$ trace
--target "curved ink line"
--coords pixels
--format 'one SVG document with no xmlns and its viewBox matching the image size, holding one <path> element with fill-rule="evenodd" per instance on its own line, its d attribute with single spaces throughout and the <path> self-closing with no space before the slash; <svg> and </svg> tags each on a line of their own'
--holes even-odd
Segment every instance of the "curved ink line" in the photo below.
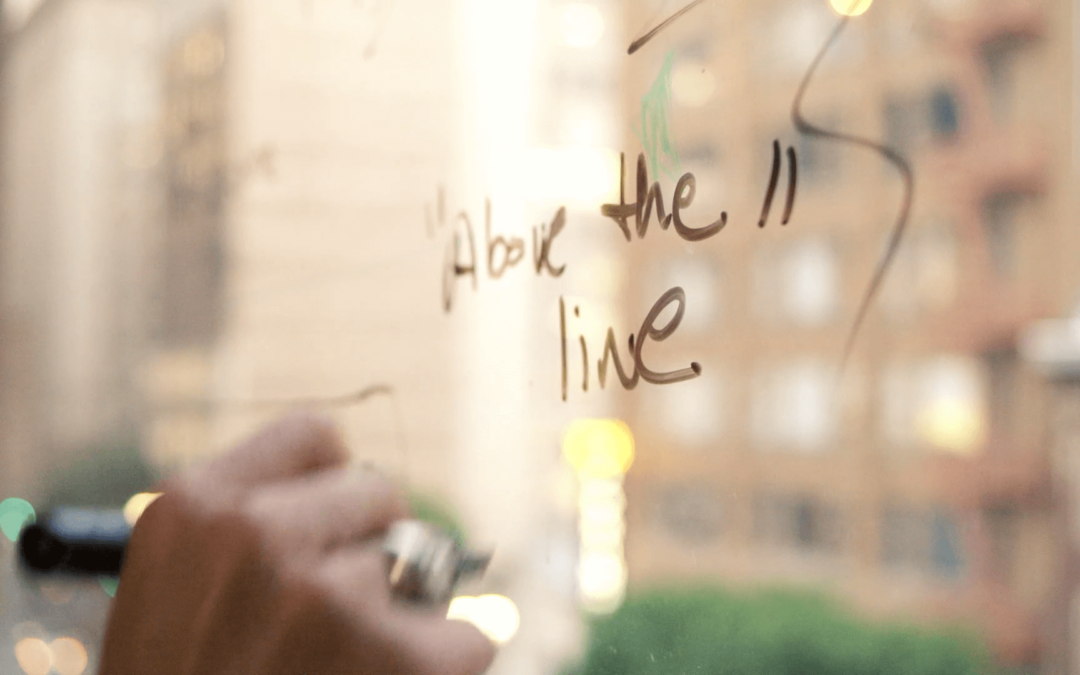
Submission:
<svg viewBox="0 0 1080 675">
<path fill-rule="evenodd" d="M 770 178 L 759 221 L 759 228 L 763 228 L 766 223 L 774 196 L 778 181 L 780 168 L 781 154 L 780 148 L 778 140 L 774 140 L 773 149 L 773 161 Z"/>
<path fill-rule="evenodd" d="M 651 30 L 641 37 L 633 41 L 628 48 L 628 55 L 632 55 L 639 49 L 652 39 L 656 34 L 683 15 L 704 1 L 705 0 L 694 0 L 663 21 Z"/>
<path fill-rule="evenodd" d="M 228 408 L 249 409 L 257 409 L 273 407 L 316 407 L 339 408 L 347 407 L 361 403 L 370 398 L 379 395 L 385 395 L 391 398 L 395 398 L 395 391 L 391 385 L 379 383 L 343 395 L 326 397 L 301 397 L 285 399 L 264 399 L 245 401 L 211 401 L 210 404 Z"/>
<path fill-rule="evenodd" d="M 255 411 L 276 408 L 299 407 L 345 408 L 363 403 L 373 397 L 383 395 L 389 399 L 394 412 L 396 443 L 405 476 L 409 476 L 409 454 L 403 418 L 394 386 L 384 383 L 378 383 L 338 396 L 320 397 L 302 397 L 278 399 L 232 400 L 206 400 L 194 403 L 194 407 L 208 411 L 217 408 L 223 408 L 226 414 L 244 411 Z M 171 406 L 169 410 L 175 410 L 176 406 Z"/>
<path fill-rule="evenodd" d="M 787 155 L 789 163 L 789 180 L 787 196 L 784 213 L 781 221 L 781 225 L 786 225 L 789 221 L 793 209 L 796 192 L 797 178 L 797 161 L 795 151 L 790 145 L 787 149 Z"/>
<path fill-rule="evenodd" d="M 879 291 L 885 276 L 894 259 L 907 224 L 914 196 L 914 177 L 910 165 L 898 151 L 875 141 L 839 132 L 828 130 L 812 125 L 801 115 L 800 106 L 812 76 L 827 52 L 849 21 L 850 16 L 844 16 L 815 57 L 798 89 L 794 99 L 791 112 L 793 124 L 800 133 L 866 148 L 878 153 L 888 162 L 894 165 L 900 173 L 904 183 L 904 194 L 898 215 L 884 255 L 879 262 L 859 306 L 856 316 L 847 336 L 838 374 L 842 377 L 856 339 L 872 302 Z"/>
</svg>

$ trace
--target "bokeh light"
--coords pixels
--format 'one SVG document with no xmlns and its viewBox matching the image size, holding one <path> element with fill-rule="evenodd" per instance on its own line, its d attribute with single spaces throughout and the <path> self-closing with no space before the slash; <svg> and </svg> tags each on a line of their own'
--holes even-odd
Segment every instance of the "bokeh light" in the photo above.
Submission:
<svg viewBox="0 0 1080 675">
<path fill-rule="evenodd" d="M 603 35 L 605 27 L 603 16 L 597 7 L 587 2 L 570 2 L 563 9 L 560 21 L 560 30 L 564 44 L 569 46 L 582 49 L 594 47 L 598 44 Z"/>
<path fill-rule="evenodd" d="M 514 602 L 505 596 L 489 594 L 477 597 L 467 596 L 460 596 L 453 599 L 448 609 L 447 618 L 466 621 L 474 625 L 491 640 L 497 644 L 506 644 L 516 633 L 520 624 L 520 615 Z"/>
<path fill-rule="evenodd" d="M 134 526 L 138 519 L 149 505 L 161 495 L 161 493 L 139 493 L 134 495 L 128 500 L 123 509 L 124 518 L 129 525 Z"/>
<path fill-rule="evenodd" d="M 621 552 L 598 550 L 584 554 L 579 564 L 579 586 L 583 601 L 589 610 L 595 612 L 605 612 L 614 610 L 622 598 L 627 582 L 627 568 Z"/>
<path fill-rule="evenodd" d="M 21 530 L 27 522 L 34 522 L 36 515 L 34 509 L 30 503 L 22 499 L 16 498 L 9 498 L 0 503 L 0 530 L 12 542 L 16 541 Z"/>
<path fill-rule="evenodd" d="M 866 12 L 871 5 L 873 0 L 830 0 L 830 4 L 835 11 L 842 15 L 851 16 L 858 16 Z"/>
<path fill-rule="evenodd" d="M 197 34 L 188 39 L 183 48 L 183 59 L 185 68 L 193 75 L 207 75 L 219 69 L 225 60 L 225 47 L 220 37 L 208 31 Z"/>
<path fill-rule="evenodd" d="M 15 654 L 18 664 L 27 675 L 48 675 L 53 666 L 52 651 L 44 641 L 38 638 L 24 638 L 15 643 Z"/>
<path fill-rule="evenodd" d="M 88 664 L 88 654 L 84 645 L 77 639 L 70 637 L 63 637 L 53 640 L 48 646 L 52 655 L 52 668 L 60 675 L 82 675 Z"/>
<path fill-rule="evenodd" d="M 956 400 L 941 400 L 933 403 L 919 413 L 916 422 L 919 434 L 924 440 L 940 449 L 961 454 L 971 454 L 984 442 L 986 431 L 983 416 L 977 406 L 968 401 Z"/>
<path fill-rule="evenodd" d="M 634 443 L 633 436 L 628 426 L 620 420 L 604 419 L 583 419 L 572 422 L 564 437 L 563 445 L 564 457 L 574 468 L 581 477 L 606 478 L 625 474 L 632 464 L 634 456 Z"/>
<path fill-rule="evenodd" d="M 686 107 L 699 107 L 709 102 L 714 94 L 716 87 L 715 79 L 713 73 L 704 63 L 694 60 L 679 62 L 672 71 L 671 81 L 672 97 L 678 103 Z"/>
<path fill-rule="evenodd" d="M 99 577 L 98 581 L 100 586 L 109 597 L 115 597 L 118 587 L 118 583 L 119 579 L 116 577 Z"/>
<path fill-rule="evenodd" d="M 612 149 L 584 146 L 536 147 L 523 154 L 517 168 L 528 199 L 538 203 L 556 203 L 571 208 L 590 208 L 596 204 L 617 199 L 619 193 L 620 155 Z"/>
</svg>

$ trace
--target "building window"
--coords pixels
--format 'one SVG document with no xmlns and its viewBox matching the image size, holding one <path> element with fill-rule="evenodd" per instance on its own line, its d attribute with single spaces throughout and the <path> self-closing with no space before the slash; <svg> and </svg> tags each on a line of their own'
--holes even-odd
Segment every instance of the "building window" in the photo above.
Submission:
<svg viewBox="0 0 1080 675">
<path fill-rule="evenodd" d="M 1003 192 L 992 195 L 984 201 L 982 209 L 982 221 L 993 270 L 998 277 L 1008 280 L 1015 279 L 1017 271 L 1018 228 L 1017 224 L 1026 200 L 1024 195 L 1014 192 Z"/>
<path fill-rule="evenodd" d="M 990 352 L 984 355 L 984 362 L 987 376 L 988 416 L 994 432 L 1008 439 L 1014 431 L 1016 389 L 1018 385 L 1019 363 L 1016 351 L 1012 349 L 1004 349 Z"/>
<path fill-rule="evenodd" d="M 756 538 L 763 545 L 796 550 L 805 553 L 836 553 L 841 550 L 844 538 L 840 511 L 835 507 L 824 503 L 815 497 L 807 495 L 783 495 L 766 493 L 756 496 L 754 513 Z"/>
<path fill-rule="evenodd" d="M 960 531 L 955 516 L 943 508 L 930 509 L 898 506 L 891 506 L 884 509 L 881 536 L 883 566 L 892 569 L 916 572 L 943 579 L 955 579 L 960 577 L 963 570 L 963 551 Z"/>
<path fill-rule="evenodd" d="M 161 343 L 170 347 L 191 348 L 207 347 L 217 339 L 223 310 L 223 282 L 226 266 L 224 236 L 227 168 L 225 164 L 227 137 L 225 102 L 227 97 L 224 61 L 226 52 L 225 25 L 217 21 L 192 33 L 168 56 L 165 95 L 166 114 L 171 123 L 167 125 L 164 162 L 166 179 L 164 189 L 165 208 L 160 255 L 161 310 L 157 336 Z"/>
<path fill-rule="evenodd" d="M 935 140 L 946 141 L 954 139 L 959 131 L 959 110 L 956 96 L 950 88 L 942 86 L 935 89 L 930 95 L 929 102 L 930 126 Z"/>
<path fill-rule="evenodd" d="M 917 404 L 918 377 L 912 370 L 912 363 L 896 361 L 886 366 L 881 379 L 881 423 L 883 436 L 894 446 L 906 448 L 917 444 L 918 440 L 915 427 L 915 421 Z"/>
<path fill-rule="evenodd" d="M 724 156 L 721 141 L 722 131 L 712 131 L 709 137 L 680 141 L 679 157 L 684 171 L 692 173 L 696 177 L 698 189 L 691 207 L 685 213 L 685 218 L 692 222 L 710 222 L 718 218 L 721 212 L 728 208 L 730 203 L 729 174 L 721 170 Z"/>
<path fill-rule="evenodd" d="M 910 97 L 895 96 L 887 100 L 883 110 L 886 144 L 902 153 L 909 153 L 931 138 L 937 141 L 948 141 L 954 139 L 960 131 L 960 113 L 958 99 L 952 87 L 943 85 L 934 88 L 927 93 Z"/>
<path fill-rule="evenodd" d="M 695 483 L 681 483 L 668 486 L 659 491 L 655 503 L 657 522 L 666 534 L 683 542 L 699 544 L 715 541 L 720 535 L 723 515 L 723 504 L 717 493 L 717 489 L 714 485 Z"/>
<path fill-rule="evenodd" d="M 706 60 L 698 58 L 691 57 L 678 60 L 671 76 L 671 94 L 674 101 L 681 106 L 688 108 L 699 108 L 707 104 L 713 98 L 716 91 L 716 80 L 712 70 Z"/>
<path fill-rule="evenodd" d="M 923 361 L 897 361 L 887 366 L 881 379 L 882 433 L 894 447 L 922 447 L 959 454 L 969 454 L 978 450 L 984 441 L 986 433 L 985 387 L 981 364 L 973 358 L 964 356 L 939 356 Z"/>
<path fill-rule="evenodd" d="M 746 17 L 749 21 L 757 23 L 757 33 L 765 37 L 760 48 L 750 51 L 756 57 L 756 64 L 763 72 L 776 76 L 797 76 L 804 72 L 807 64 L 813 60 L 819 48 L 820 36 L 828 32 L 834 21 L 834 15 L 827 3 L 803 0 L 778 6 L 762 4 L 749 5 L 756 12 Z M 857 38 L 837 43 L 836 49 L 825 56 L 825 68 L 842 67 L 865 60 L 865 42 Z M 767 76 L 753 79 L 753 84 L 764 87 L 772 81 Z"/>
<path fill-rule="evenodd" d="M 679 444 L 685 449 L 706 449 L 711 447 L 723 432 L 725 420 L 725 403 L 720 379 L 715 368 L 700 377 L 673 387 L 652 387 L 646 395 L 645 401 L 647 406 L 644 417 L 666 437 Z"/>
<path fill-rule="evenodd" d="M 982 47 L 982 54 L 985 72 L 985 76 L 991 109 L 999 122 L 1006 121 L 1013 115 L 1016 104 L 1020 98 L 1021 74 L 1021 63 L 1034 43 L 1031 38 L 1015 34 L 1003 34 L 984 43 Z"/>
<path fill-rule="evenodd" d="M 931 562 L 933 571 L 940 577 L 949 578 L 959 577 L 962 571 L 963 563 L 961 538 L 959 528 L 955 518 L 945 510 L 939 509 L 933 512 L 931 522 L 931 549 L 932 553 Z"/>
<path fill-rule="evenodd" d="M 951 306 L 957 294 L 959 282 L 958 250 L 951 228 L 939 227 L 909 233 L 902 242 L 882 288 L 881 300 L 889 318 L 899 320 L 911 320 L 926 312 L 943 310 Z"/>
<path fill-rule="evenodd" d="M 753 386 L 751 424 L 754 441 L 759 448 L 766 449 L 776 447 L 810 453 L 824 451 L 834 434 L 835 419 L 832 405 L 833 391 L 830 369 L 822 362 L 813 360 L 760 368 L 756 375 Z"/>
<path fill-rule="evenodd" d="M 716 258 L 698 254 L 650 267 L 647 277 L 648 281 L 642 285 L 641 310 L 646 313 L 653 307 L 660 293 L 677 286 L 683 288 L 686 294 L 686 307 L 679 329 L 680 334 L 705 334 L 713 329 L 725 311 L 725 299 L 722 291 L 723 281 L 720 264 Z M 660 319 L 662 325 L 666 312 Z"/>
<path fill-rule="evenodd" d="M 811 186 L 833 182 L 839 179 L 841 168 L 841 155 L 835 144 L 823 139 L 813 137 L 807 134 L 800 134 L 795 144 L 797 156 L 800 186 L 804 183 Z M 835 120 L 821 123 L 822 127 L 831 129 L 839 128 Z"/>
<path fill-rule="evenodd" d="M 686 149 L 681 153 L 681 157 L 685 165 L 692 167 L 690 170 L 695 172 L 702 169 L 715 168 L 720 156 L 719 151 L 715 145 L 708 141 L 702 141 L 697 143 L 688 143 Z"/>
<path fill-rule="evenodd" d="M 891 507 L 884 511 L 882 527 L 882 551 L 883 563 L 887 568 L 918 570 L 923 569 L 928 556 L 927 544 L 928 538 L 925 517 L 916 510 Z"/>
<path fill-rule="evenodd" d="M 829 240 L 822 238 L 806 238 L 800 241 L 760 250 L 754 261 L 753 274 L 753 304 L 755 313 L 768 321 L 784 321 L 809 326 L 825 324 L 835 317 L 838 305 L 840 284 L 836 249 Z"/>
<path fill-rule="evenodd" d="M 891 100 L 886 102 L 883 112 L 886 144 L 893 149 L 905 154 L 915 146 L 918 134 L 917 116 L 913 114 L 911 103 L 907 101 Z"/>
</svg>

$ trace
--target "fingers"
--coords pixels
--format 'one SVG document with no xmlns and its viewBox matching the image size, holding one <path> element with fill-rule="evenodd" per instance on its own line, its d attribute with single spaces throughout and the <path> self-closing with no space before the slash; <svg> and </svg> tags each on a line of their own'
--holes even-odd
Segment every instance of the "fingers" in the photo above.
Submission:
<svg viewBox="0 0 1080 675">
<path fill-rule="evenodd" d="M 344 469 L 313 473 L 304 480 L 268 485 L 253 492 L 249 499 L 248 510 L 287 546 L 311 547 L 317 550 L 325 550 L 353 541 L 361 540 L 383 531 L 393 522 L 408 516 L 407 502 L 395 486 L 379 474 L 369 471 L 358 472 Z"/>
<path fill-rule="evenodd" d="M 249 487 L 283 481 L 319 470 L 342 466 L 348 461 L 349 453 L 334 425 L 328 419 L 308 413 L 301 413 L 288 416 L 268 426 L 233 450 L 201 469 L 204 477 L 215 483 Z"/>
<path fill-rule="evenodd" d="M 445 619 L 446 607 L 431 609 L 408 604 L 403 601 L 391 598 L 384 554 L 374 546 L 344 548 L 329 557 L 318 575 L 326 589 L 343 603 L 344 608 L 365 631 L 379 634 L 407 664 L 406 672 L 416 675 L 480 675 L 489 667 L 495 656 L 494 644 L 470 623 Z"/>
</svg>

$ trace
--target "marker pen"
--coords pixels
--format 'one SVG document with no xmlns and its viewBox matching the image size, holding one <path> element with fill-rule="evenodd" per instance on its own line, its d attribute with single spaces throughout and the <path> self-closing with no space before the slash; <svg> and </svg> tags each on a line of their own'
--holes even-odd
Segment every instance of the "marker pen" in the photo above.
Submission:
<svg viewBox="0 0 1080 675">
<path fill-rule="evenodd" d="M 119 576 L 132 528 L 120 510 L 59 506 L 23 528 L 18 541 L 18 552 L 22 567 L 31 574 L 81 576 L 89 575 Z M 466 577 L 482 575 L 492 556 L 465 549 L 439 528 L 418 520 L 402 520 L 391 525 L 382 543 L 387 559 L 387 574 L 391 588 L 398 597 L 421 604 L 441 604 L 449 601 L 458 583 Z"/>
<path fill-rule="evenodd" d="M 32 573 L 43 574 L 94 575 L 119 576 L 125 551 L 132 529 L 125 519 L 122 511 L 118 510 L 77 507 L 58 507 L 40 517 L 21 531 L 18 542 L 18 552 L 23 568 Z"/>
</svg>

